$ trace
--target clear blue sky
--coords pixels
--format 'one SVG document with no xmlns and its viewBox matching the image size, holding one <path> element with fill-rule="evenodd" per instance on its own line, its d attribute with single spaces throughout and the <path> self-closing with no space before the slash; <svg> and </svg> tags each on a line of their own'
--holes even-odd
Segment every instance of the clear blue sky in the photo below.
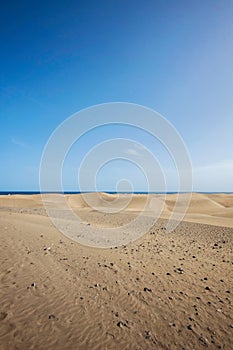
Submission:
<svg viewBox="0 0 233 350">
<path fill-rule="evenodd" d="M 0 190 L 39 190 L 38 174 L 41 155 L 46 142 L 54 129 L 69 116 L 81 109 L 96 104 L 114 101 L 131 102 L 147 106 L 154 109 L 166 117 L 179 131 L 188 147 L 194 168 L 194 190 L 205 191 L 233 191 L 233 4 L 232 0 L 180 1 L 108 1 L 25 1 L 2 2 L 0 10 L 1 37 L 0 114 L 1 121 L 0 156 L 1 165 L 0 178 Z M 140 176 L 123 164 L 114 164 L 98 175 L 100 189 L 112 190 L 117 179 L 115 172 L 112 179 L 110 175 L 116 167 L 119 171 L 119 177 L 125 178 L 126 173 L 131 174 L 135 181 L 135 190 L 142 190 Z M 82 159 L 80 155 L 89 149 L 95 140 L 99 140 L 99 133 L 95 133 L 83 142 L 81 153 L 74 147 L 73 153 L 67 159 L 67 165 L 64 176 L 65 188 L 76 190 L 74 176 L 67 170 Z M 135 139 L 147 144 L 150 140 L 134 133 Z M 127 134 L 127 130 L 119 130 L 119 137 Z M 117 131 L 109 130 L 104 135 L 112 135 Z M 172 177 L 169 189 L 173 190 Z M 163 158 L 161 151 L 161 163 Z"/>
</svg>

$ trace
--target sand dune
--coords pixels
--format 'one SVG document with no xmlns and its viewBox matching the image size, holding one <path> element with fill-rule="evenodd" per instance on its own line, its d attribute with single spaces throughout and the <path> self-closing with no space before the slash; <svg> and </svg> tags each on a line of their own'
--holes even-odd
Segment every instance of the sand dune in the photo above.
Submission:
<svg viewBox="0 0 233 350">
<path fill-rule="evenodd" d="M 201 223 L 205 223 L 211 225 L 224 226 L 229 227 L 233 227 L 233 196 L 230 194 L 209 194 L 193 193 L 192 196 L 191 201 L 184 219 L 184 221 Z M 168 195 L 168 200 L 166 200 L 166 209 L 163 215 L 164 218 L 168 218 L 174 206 L 177 195 L 172 195 L 173 197 L 171 200 Z"/>
<path fill-rule="evenodd" d="M 0 196 L 0 207 L 18 207 L 27 208 L 40 207 L 42 206 L 42 202 L 41 197 L 40 195 L 4 195 Z"/>
<path fill-rule="evenodd" d="M 192 195 L 191 202 L 187 210 L 184 220 L 190 222 L 196 222 L 229 227 L 233 227 L 233 195 L 215 194 L 205 194 L 193 193 Z M 115 208 L 116 210 L 122 207 L 124 209 L 120 212 L 138 212 L 144 210 L 149 212 L 154 210 L 154 206 L 149 203 L 147 205 L 147 196 L 143 195 L 135 195 L 131 198 L 128 196 L 122 196 L 118 199 L 118 195 L 101 194 L 102 200 L 100 199 L 98 194 L 87 194 L 88 203 L 87 204 L 81 195 L 67 196 L 67 200 L 70 207 L 77 210 L 81 208 L 91 209 L 89 203 L 94 207 L 100 210 L 110 203 L 111 207 Z M 158 203 L 158 206 L 164 206 L 162 214 L 162 218 L 169 218 L 171 214 L 177 199 L 176 193 L 171 195 L 167 195 L 165 199 L 160 195 L 152 195 L 148 196 L 158 201 L 152 201 L 153 204 Z M 130 203 L 127 205 L 128 198 Z M 181 200 L 180 206 L 182 206 L 182 202 Z M 179 212 L 179 205 L 177 209 Z"/>
<path fill-rule="evenodd" d="M 70 350 L 111 349 L 202 349 L 206 347 L 210 349 L 230 349 L 232 344 L 233 320 L 232 316 L 233 210 L 233 196 L 224 194 L 199 194 L 195 193 L 183 222 L 170 234 L 164 228 L 174 205 L 177 195 L 167 195 L 161 219 L 142 237 L 129 245 L 110 249 L 101 249 L 86 247 L 67 238 L 55 228 L 45 212 L 40 195 L 26 196 L 0 196 L 0 286 L 0 349 L 65 349 Z M 66 195 L 67 204 L 93 227 L 115 227 L 125 224 L 136 217 L 141 209 L 145 207 L 147 198 L 142 195 L 135 195 L 129 203 L 129 197 L 104 194 L 99 199 L 96 194 L 88 194 L 87 202 L 79 195 Z M 161 205 L 162 195 L 151 195 L 145 215 L 150 215 L 156 205 Z M 59 208 L 59 198 L 55 195 L 48 195 L 46 199 L 48 205 L 53 208 Z M 125 202 L 129 204 L 118 213 L 104 213 L 100 209 L 107 205 L 117 208 L 124 207 Z M 101 211 L 91 208 L 90 203 Z"/>
<path fill-rule="evenodd" d="M 167 219 L 171 214 L 177 199 L 177 194 L 171 194 L 166 196 L 164 199 L 162 195 L 150 195 L 148 201 L 148 196 L 139 194 L 133 195 L 121 195 L 102 193 L 88 193 L 84 195 L 79 194 L 69 195 L 65 195 L 68 206 L 72 209 L 80 212 L 84 209 L 91 210 L 96 209 L 100 210 L 109 206 L 114 212 L 120 210 L 121 213 L 130 211 L 137 212 L 144 210 L 149 212 L 155 210 L 155 205 L 164 206 L 162 217 Z M 209 194 L 193 193 L 190 204 L 187 210 L 184 220 L 191 222 L 198 222 L 229 227 L 233 227 L 233 194 Z M 13 195 L 9 196 L 0 196 L 0 208 L 11 208 L 16 210 L 18 208 L 26 209 L 35 208 L 43 208 L 43 205 L 41 195 Z M 52 207 L 56 207 L 58 197 L 61 195 L 49 194 L 46 197 L 46 202 Z M 181 200 L 180 206 L 182 206 L 182 202 Z M 154 201 L 150 202 L 152 198 Z M 177 208 L 179 212 L 179 205 Z"/>
</svg>

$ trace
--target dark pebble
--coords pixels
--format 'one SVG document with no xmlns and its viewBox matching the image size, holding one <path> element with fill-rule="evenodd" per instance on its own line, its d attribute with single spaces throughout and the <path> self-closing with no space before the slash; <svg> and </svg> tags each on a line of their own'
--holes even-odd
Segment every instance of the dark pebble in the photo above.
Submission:
<svg viewBox="0 0 233 350">
<path fill-rule="evenodd" d="M 151 338 L 151 334 L 150 331 L 145 331 L 145 338 L 149 340 Z"/>
</svg>

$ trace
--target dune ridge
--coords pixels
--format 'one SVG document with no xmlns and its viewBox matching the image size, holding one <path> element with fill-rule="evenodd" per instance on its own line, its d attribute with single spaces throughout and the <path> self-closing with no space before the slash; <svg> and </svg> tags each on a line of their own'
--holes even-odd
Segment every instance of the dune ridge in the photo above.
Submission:
<svg viewBox="0 0 233 350">
<path fill-rule="evenodd" d="M 73 210 L 81 213 L 83 209 L 88 210 L 94 210 L 92 209 L 100 210 L 105 208 L 108 204 L 116 210 L 123 208 L 120 212 L 137 212 L 141 211 L 145 208 L 145 212 L 154 210 L 153 204 L 146 207 L 147 199 L 156 199 L 158 204 L 162 205 L 164 200 L 164 207 L 160 218 L 168 219 L 171 214 L 178 195 L 176 194 L 167 194 L 163 199 L 163 196 L 154 194 L 146 195 L 142 194 L 124 195 L 101 193 L 88 193 L 83 196 L 82 194 L 77 194 L 65 195 L 67 205 Z M 212 194 L 192 193 L 191 201 L 183 221 L 211 224 L 219 226 L 233 227 L 233 194 Z M 39 214 L 43 208 L 43 202 L 40 194 L 35 195 L 4 195 L 0 196 L 0 209 L 3 210 L 9 208 L 13 210 L 20 210 L 34 209 L 34 214 L 38 210 Z M 56 194 L 48 194 L 46 197 L 46 202 L 50 205 L 56 207 L 58 195 Z"/>
</svg>

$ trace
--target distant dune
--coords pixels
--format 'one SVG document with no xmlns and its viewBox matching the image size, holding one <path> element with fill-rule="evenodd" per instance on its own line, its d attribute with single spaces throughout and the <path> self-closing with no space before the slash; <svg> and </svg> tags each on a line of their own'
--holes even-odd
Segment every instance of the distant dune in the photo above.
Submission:
<svg viewBox="0 0 233 350">
<path fill-rule="evenodd" d="M 220 226 L 233 227 L 233 194 L 211 194 L 193 193 L 192 196 L 191 201 L 186 214 L 184 220 L 190 222 L 196 222 L 210 224 Z M 143 194 L 126 195 L 122 195 L 103 193 L 88 193 L 84 195 L 78 194 L 65 195 L 69 207 L 80 212 L 82 209 L 91 210 L 94 208 L 99 209 L 104 209 L 109 205 L 116 211 L 122 208 L 121 213 L 126 212 L 137 212 L 142 211 L 145 207 L 148 212 L 153 211 L 154 207 L 150 204 L 146 207 L 148 196 Z M 26 210 L 31 208 L 38 209 L 43 209 L 43 205 L 41 195 L 37 194 L 38 195 L 4 195 L 0 196 L 0 207 L 19 209 Z M 165 199 L 164 208 L 161 217 L 167 219 L 171 214 L 177 199 L 177 194 L 168 194 Z M 52 206 L 56 207 L 56 203 L 58 195 L 54 194 L 48 194 L 46 197 L 46 201 Z M 152 203 L 158 203 L 158 205 L 162 205 L 163 201 L 163 196 L 161 195 L 152 194 L 148 197 L 156 200 Z M 185 195 L 180 194 L 181 198 Z M 179 211 L 179 207 L 175 210 Z"/>
</svg>

